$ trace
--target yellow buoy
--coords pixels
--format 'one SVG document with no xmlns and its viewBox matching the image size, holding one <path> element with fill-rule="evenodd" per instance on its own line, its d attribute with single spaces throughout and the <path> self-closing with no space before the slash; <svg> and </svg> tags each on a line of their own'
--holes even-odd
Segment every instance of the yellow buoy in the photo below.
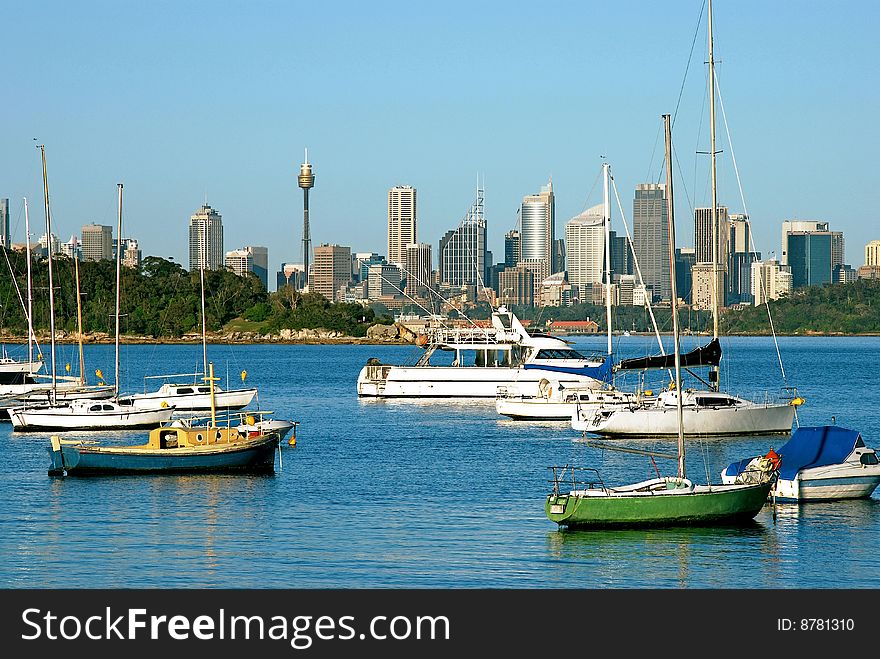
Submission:
<svg viewBox="0 0 880 659">
<path fill-rule="evenodd" d="M 71 369 L 71 367 L 69 363 L 68 362 L 65 366 L 65 371 L 69 373 Z"/>
<path fill-rule="evenodd" d="M 247 372 L 246 370 L 242 370 L 241 373 L 241 378 L 242 382 L 244 382 L 246 378 L 247 374 Z"/>
<path fill-rule="evenodd" d="M 804 404 L 805 403 L 805 399 L 799 396 L 791 400 L 789 404 L 793 406 L 799 406 Z"/>
<path fill-rule="evenodd" d="M 255 417 L 251 415 L 246 416 L 246 421 L 247 425 L 254 425 L 255 423 Z"/>
</svg>

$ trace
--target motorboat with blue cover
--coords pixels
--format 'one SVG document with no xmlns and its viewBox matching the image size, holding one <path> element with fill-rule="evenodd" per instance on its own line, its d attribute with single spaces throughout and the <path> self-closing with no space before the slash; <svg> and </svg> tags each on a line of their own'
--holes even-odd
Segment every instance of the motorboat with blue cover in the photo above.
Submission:
<svg viewBox="0 0 880 659">
<path fill-rule="evenodd" d="M 796 430 L 789 441 L 777 451 L 781 461 L 778 478 L 771 495 L 775 493 L 778 500 L 804 501 L 849 499 L 870 497 L 880 482 L 880 462 L 874 449 L 867 447 L 858 431 L 835 426 L 802 427 Z M 742 480 L 766 455 L 734 462 L 722 471 L 722 481 L 726 483 Z"/>
</svg>

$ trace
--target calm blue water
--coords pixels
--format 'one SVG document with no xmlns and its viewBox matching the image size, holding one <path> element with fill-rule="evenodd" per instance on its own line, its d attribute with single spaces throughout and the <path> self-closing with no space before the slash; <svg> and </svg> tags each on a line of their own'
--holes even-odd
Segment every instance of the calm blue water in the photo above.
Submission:
<svg viewBox="0 0 880 659">
<path fill-rule="evenodd" d="M 395 403 L 358 400 L 354 389 L 358 371 L 370 356 L 393 364 L 412 358 L 415 348 L 399 346 L 296 346 L 215 346 L 208 348 L 219 374 L 236 382 L 242 368 L 259 388 L 262 406 L 301 423 L 297 447 L 283 451 L 283 470 L 272 476 L 171 476 L 65 479 L 47 477 L 47 435 L 13 434 L 8 424 L 0 425 L 0 587 L 614 587 L 844 587 L 880 587 L 880 503 L 878 499 L 830 504 L 780 505 L 775 523 L 769 506 L 746 528 L 561 532 L 542 514 L 550 465 L 572 462 L 599 467 L 606 483 L 623 483 L 654 475 L 648 458 L 586 447 L 565 424 L 531 425 L 501 420 L 491 404 Z M 861 430 L 870 446 L 880 445 L 880 402 L 875 373 L 880 357 L 880 338 L 781 338 L 780 345 L 790 381 L 808 401 L 799 411 L 804 426 L 831 421 Z M 724 383 L 731 392 L 750 393 L 777 388 L 782 383 L 771 338 L 734 338 L 725 341 Z M 200 366 L 201 346 L 124 346 L 122 379 L 129 391 L 143 389 L 143 374 L 192 372 Z M 706 464 L 713 481 L 727 463 L 782 444 L 765 438 L 688 443 L 689 476 L 705 480 Z M 113 373 L 113 346 L 86 346 L 87 369 Z M 623 357 L 654 352 L 646 337 L 624 337 L 617 344 Z M 602 350 L 602 338 L 577 339 L 577 346 Z M 61 364 L 75 357 L 72 348 L 64 345 Z M 666 451 L 672 448 L 655 442 L 645 446 Z"/>
</svg>

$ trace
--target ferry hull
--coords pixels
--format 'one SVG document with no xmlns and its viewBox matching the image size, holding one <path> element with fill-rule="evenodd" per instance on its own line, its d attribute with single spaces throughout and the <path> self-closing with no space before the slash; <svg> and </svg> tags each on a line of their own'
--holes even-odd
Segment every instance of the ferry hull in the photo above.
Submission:
<svg viewBox="0 0 880 659">
<path fill-rule="evenodd" d="M 545 513 L 551 521 L 570 529 L 615 527 L 705 525 L 712 523 L 733 523 L 747 521 L 754 518 L 766 502 L 772 483 L 768 482 L 752 485 L 736 485 L 696 486 L 693 492 L 675 494 L 647 492 L 604 496 L 582 496 L 575 494 L 550 494 L 545 503 Z"/>
<path fill-rule="evenodd" d="M 278 435 L 273 433 L 240 445 L 216 447 L 145 450 L 136 447 L 122 448 L 107 448 L 62 444 L 58 450 L 48 447 L 50 460 L 49 475 L 91 476 L 98 475 L 182 473 L 265 472 L 274 472 L 274 452 L 279 443 Z"/>
<path fill-rule="evenodd" d="M 787 435 L 791 433 L 795 408 L 787 404 L 725 409 L 683 409 L 683 421 L 684 433 L 690 436 L 723 435 Z M 643 410 L 634 411 L 628 408 L 617 409 L 605 420 L 594 422 L 588 413 L 587 418 L 572 419 L 572 429 L 610 436 L 676 436 L 678 432 L 678 417 L 675 407 Z"/>
</svg>

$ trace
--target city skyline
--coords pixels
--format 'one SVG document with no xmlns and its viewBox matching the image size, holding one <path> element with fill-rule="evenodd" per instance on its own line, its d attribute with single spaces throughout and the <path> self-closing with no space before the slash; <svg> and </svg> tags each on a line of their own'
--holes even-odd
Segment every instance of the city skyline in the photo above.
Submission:
<svg viewBox="0 0 880 659">
<path fill-rule="evenodd" d="M 42 193 L 37 142 L 46 143 L 54 234 L 67 237 L 87 223 L 115 224 L 116 182 L 126 182 L 126 233 L 140 237 L 142 251 L 186 263 L 186 222 L 203 198 L 222 211 L 229 245 L 271 244 L 270 272 L 282 262 L 301 262 L 301 193 L 296 180 L 304 146 L 322 177 L 311 198 L 312 243 L 350 244 L 352 251 L 384 252 L 387 190 L 401 184 L 419 189 L 419 241 L 434 244 L 468 210 L 478 175 L 484 182 L 488 249 L 500 258 L 504 234 L 515 228 L 519 202 L 552 178 L 557 207 L 556 236 L 565 231 L 560 219 L 573 217 L 598 202 L 601 156 L 609 158 L 631 230 L 631 197 L 636 184 L 660 182 L 657 142 L 661 113 L 675 109 L 694 35 L 696 39 L 674 134 L 684 185 L 677 185 L 676 210 L 679 246 L 692 245 L 693 207 L 706 206 L 707 165 L 704 111 L 705 11 L 699 28 L 701 1 L 659 7 L 639 2 L 616 7 L 554 5 L 528 54 L 508 37 L 533 17 L 526 8 L 455 4 L 422 8 L 403 17 L 385 9 L 398 5 L 293 8 L 263 3 L 245 10 L 197 3 L 139 8 L 90 1 L 73 8 L 57 2 L 10 7 L 7 25 L 9 50 L 24 52 L 30 43 L 30 24 L 45 26 L 47 46 L 33 58 L 22 58 L 9 73 L 8 85 L 22 101 L 4 105 L 0 197 L 9 199 L 13 241 L 23 242 L 22 195 L 29 198 L 32 233 L 41 235 Z M 756 250 L 779 257 L 778 227 L 784 219 L 821 219 L 847 235 L 846 262 L 861 266 L 863 246 L 873 239 L 868 192 L 877 174 L 872 152 L 879 140 L 869 110 L 877 103 L 877 86 L 866 84 L 878 48 L 869 28 L 879 10 L 870 2 L 797 8 L 720 1 L 715 4 L 716 57 L 721 61 L 718 73 L 748 207 L 742 208 L 730 162 L 725 126 L 719 112 L 719 204 L 752 217 Z M 253 46 L 203 53 L 189 37 L 192 24 Z M 406 101 L 388 101 L 382 83 L 400 68 L 407 83 Z M 208 90 L 205 112 L 179 100 L 193 94 L 193 80 Z M 521 85 L 540 80 L 552 93 L 522 96 Z M 410 28 L 402 43 L 386 39 L 405 19 Z M 598 24 L 591 41 L 585 50 L 582 35 Z M 822 34 L 805 48 L 804 34 Z M 612 221 L 620 221 L 616 203 L 612 203 Z M 296 63 L 305 57 L 311 65 L 303 71 Z M 823 94 L 815 94 L 816 79 L 822 80 Z M 526 139 L 539 128 L 541 139 Z"/>
</svg>

